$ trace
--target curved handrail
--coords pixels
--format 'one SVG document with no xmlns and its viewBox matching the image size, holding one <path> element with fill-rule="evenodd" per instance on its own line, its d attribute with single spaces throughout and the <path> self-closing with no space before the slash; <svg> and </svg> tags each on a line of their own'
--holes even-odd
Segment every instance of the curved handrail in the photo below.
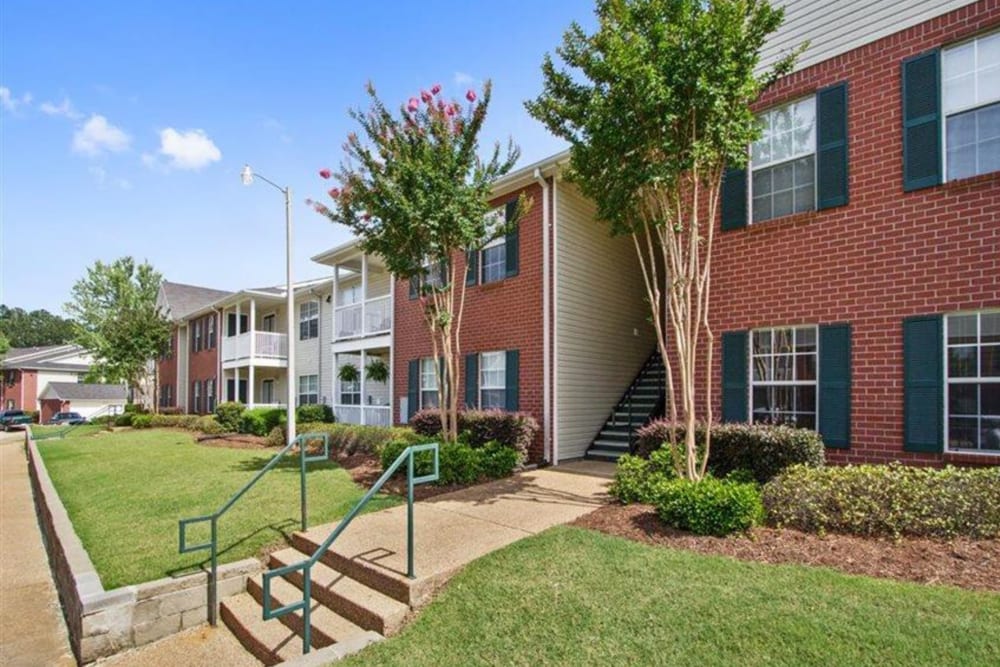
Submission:
<svg viewBox="0 0 1000 667">
<path fill-rule="evenodd" d="M 413 548 L 414 539 L 413 522 L 414 485 L 438 480 L 440 471 L 438 442 L 408 446 L 385 471 L 363 498 L 359 500 L 324 541 L 319 545 L 311 556 L 299 562 L 263 572 L 263 620 L 269 620 L 301 609 L 303 618 L 303 653 L 308 653 L 311 647 L 311 569 L 367 503 L 397 471 L 403 462 L 407 462 L 407 575 L 411 579 L 415 578 Z M 282 577 L 302 569 L 303 585 L 303 600 L 274 609 L 271 608 L 271 580 L 276 577 Z M 414 476 L 414 455 L 424 451 L 433 451 L 433 473 L 419 477 Z"/>
<path fill-rule="evenodd" d="M 179 553 L 183 554 L 209 549 L 211 565 L 209 583 L 208 618 L 213 626 L 217 624 L 217 570 L 218 540 L 217 527 L 219 518 L 224 514 L 252 487 L 268 472 L 276 466 L 280 459 L 298 445 L 300 452 L 300 505 L 302 530 L 307 530 L 307 502 L 305 476 L 307 463 L 329 459 L 329 435 L 325 433 L 310 433 L 300 435 L 290 442 L 267 463 L 260 471 L 217 510 L 213 513 L 179 520 Z M 186 534 L 188 525 L 210 521 L 210 541 L 192 545 L 187 544 Z M 323 453 L 319 455 L 306 456 L 306 443 L 317 439 L 323 439 Z"/>
</svg>

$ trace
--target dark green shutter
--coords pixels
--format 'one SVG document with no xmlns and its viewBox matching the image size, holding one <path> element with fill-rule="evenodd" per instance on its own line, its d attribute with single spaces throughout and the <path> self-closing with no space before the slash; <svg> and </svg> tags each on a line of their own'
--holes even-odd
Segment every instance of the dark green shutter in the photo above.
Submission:
<svg viewBox="0 0 1000 667">
<path fill-rule="evenodd" d="M 903 352 L 904 450 L 912 452 L 941 452 L 943 448 L 943 339 L 941 315 L 933 315 L 907 318 L 903 323 Z"/>
<path fill-rule="evenodd" d="M 747 169 L 739 169 L 727 168 L 724 174 L 721 189 L 721 229 L 725 231 L 743 228 L 747 226 Z"/>
<path fill-rule="evenodd" d="M 941 124 L 939 79 L 939 51 L 936 50 L 904 60 L 902 64 L 903 164 L 903 191 L 911 191 L 939 184 L 941 180 Z"/>
<path fill-rule="evenodd" d="M 470 354 L 466 355 L 465 370 L 465 403 L 467 408 L 474 408 L 478 406 L 478 354 Z"/>
<path fill-rule="evenodd" d="M 407 393 L 408 398 L 407 413 L 407 420 L 408 422 L 419 408 L 420 359 L 415 359 L 408 362 Z"/>
<path fill-rule="evenodd" d="M 506 395 L 505 400 L 505 406 L 507 411 L 515 412 L 519 410 L 519 350 L 508 350 L 506 353 L 505 386 Z"/>
<path fill-rule="evenodd" d="M 478 280 L 478 262 L 479 250 L 467 250 L 466 255 L 467 267 L 465 283 L 467 286 L 477 284 Z"/>
<path fill-rule="evenodd" d="M 851 327 L 848 323 L 820 326 L 819 331 L 818 428 L 826 446 L 836 448 L 848 448 L 850 444 L 851 388 Z"/>
<path fill-rule="evenodd" d="M 506 277 L 512 277 L 517 275 L 519 271 L 519 223 L 509 230 L 505 237 L 506 255 Z M 505 210 L 505 220 L 509 224 L 516 214 L 518 203 L 517 199 L 507 202 Z"/>
<path fill-rule="evenodd" d="M 747 387 L 748 381 L 748 331 L 735 331 L 722 333 L 722 422 L 746 422 L 748 418 Z"/>
<path fill-rule="evenodd" d="M 820 210 L 848 204 L 848 90 L 846 81 L 818 91 L 817 96 L 817 124 L 818 128 L 817 141 L 817 208 Z"/>
</svg>

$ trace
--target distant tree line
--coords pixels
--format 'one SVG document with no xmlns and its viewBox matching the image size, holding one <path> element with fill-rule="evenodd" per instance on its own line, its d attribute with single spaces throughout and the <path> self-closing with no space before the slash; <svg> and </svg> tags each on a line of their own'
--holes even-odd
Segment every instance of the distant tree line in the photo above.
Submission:
<svg viewBox="0 0 1000 667">
<path fill-rule="evenodd" d="M 73 342 L 74 330 L 72 321 L 49 312 L 43 309 L 27 311 L 22 308 L 0 305 L 0 353 L 2 353 L 4 342 L 10 347 L 15 348 L 67 344 Z"/>
</svg>

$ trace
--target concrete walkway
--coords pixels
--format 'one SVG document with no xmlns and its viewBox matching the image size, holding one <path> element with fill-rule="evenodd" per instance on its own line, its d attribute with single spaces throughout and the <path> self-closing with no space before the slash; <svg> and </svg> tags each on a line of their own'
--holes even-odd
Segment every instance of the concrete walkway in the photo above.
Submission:
<svg viewBox="0 0 1000 667">
<path fill-rule="evenodd" d="M 0 433 L 0 665 L 32 667 L 43 665 L 67 666 L 76 665 L 70 646 L 68 636 L 36 517 L 24 448 L 24 432 Z"/>
</svg>

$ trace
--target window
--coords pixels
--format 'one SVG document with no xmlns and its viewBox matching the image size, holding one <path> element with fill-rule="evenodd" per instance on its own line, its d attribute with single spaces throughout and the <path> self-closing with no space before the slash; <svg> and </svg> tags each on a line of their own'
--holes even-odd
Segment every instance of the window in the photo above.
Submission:
<svg viewBox="0 0 1000 667">
<path fill-rule="evenodd" d="M 247 333 L 249 326 L 248 316 L 244 314 L 239 315 L 239 329 L 237 332 L 237 316 L 234 312 L 227 315 L 227 337 L 234 337 L 239 333 Z"/>
<path fill-rule="evenodd" d="M 165 384 L 161 386 L 159 403 L 160 407 L 171 407 L 173 404 L 172 392 L 173 386 L 169 384 Z"/>
<path fill-rule="evenodd" d="M 437 362 L 435 358 L 422 358 L 420 362 L 419 407 L 422 409 L 427 408 L 435 408 L 439 406 L 437 367 Z"/>
<path fill-rule="evenodd" d="M 318 337 L 319 317 L 319 301 L 310 301 L 300 305 L 300 312 L 299 323 L 300 329 L 299 336 L 300 340 L 306 340 Z"/>
<path fill-rule="evenodd" d="M 192 384 L 192 405 L 191 409 L 192 413 L 201 414 L 201 383 L 195 380 Z"/>
<path fill-rule="evenodd" d="M 761 114 L 762 135 L 751 147 L 751 185 L 752 221 L 758 222 L 794 213 L 815 209 L 816 97 L 810 97 L 777 108 Z"/>
<path fill-rule="evenodd" d="M 504 279 L 506 275 L 506 246 L 505 237 L 501 236 L 484 246 L 481 252 L 481 282 L 484 283 L 496 282 Z"/>
<path fill-rule="evenodd" d="M 198 353 L 202 348 L 202 320 L 195 320 L 192 324 L 192 332 L 193 351 Z"/>
<path fill-rule="evenodd" d="M 435 263 L 428 257 L 423 264 L 424 274 L 422 281 L 422 285 L 433 287 L 440 287 L 444 285 L 447 279 L 446 276 L 447 269 L 444 262 Z"/>
<path fill-rule="evenodd" d="M 347 286 L 341 285 L 338 289 L 337 305 L 340 306 L 353 305 L 361 302 L 361 284 L 355 283 Z"/>
<path fill-rule="evenodd" d="M 261 331 L 266 332 L 275 332 L 276 317 L 274 313 L 266 315 L 262 318 Z"/>
<path fill-rule="evenodd" d="M 318 375 L 305 375 L 299 377 L 298 405 L 301 405 L 318 403 Z"/>
<path fill-rule="evenodd" d="M 483 409 L 506 409 L 506 352 L 499 352 L 489 352 L 480 354 L 479 368 L 479 407 Z"/>
<path fill-rule="evenodd" d="M 210 413 L 214 413 L 216 406 L 216 382 L 214 378 L 213 379 L 205 381 L 206 412 Z"/>
<path fill-rule="evenodd" d="M 340 390 L 339 404 L 344 405 L 361 405 L 361 393 L 360 380 L 350 381 L 339 380 Z"/>
<path fill-rule="evenodd" d="M 206 345 L 206 349 L 214 349 L 216 346 L 216 324 L 215 315 L 210 315 L 206 321 L 207 326 Z"/>
<path fill-rule="evenodd" d="M 945 49 L 942 54 L 942 103 L 945 120 L 946 173 L 948 181 L 1000 170 L 1000 31 Z"/>
<path fill-rule="evenodd" d="M 949 450 L 969 451 L 1000 450 L 1000 311 L 946 316 L 946 343 L 947 359 L 946 366 L 947 388 L 946 417 L 947 445 Z"/>
<path fill-rule="evenodd" d="M 267 404 L 271 404 L 275 403 L 274 396 L 274 379 L 266 379 L 262 381 L 261 388 L 261 402 Z"/>
<path fill-rule="evenodd" d="M 809 327 L 763 329 L 751 331 L 751 374 L 752 422 L 789 423 L 801 427 L 816 429 L 817 418 L 817 328 Z"/>
</svg>

